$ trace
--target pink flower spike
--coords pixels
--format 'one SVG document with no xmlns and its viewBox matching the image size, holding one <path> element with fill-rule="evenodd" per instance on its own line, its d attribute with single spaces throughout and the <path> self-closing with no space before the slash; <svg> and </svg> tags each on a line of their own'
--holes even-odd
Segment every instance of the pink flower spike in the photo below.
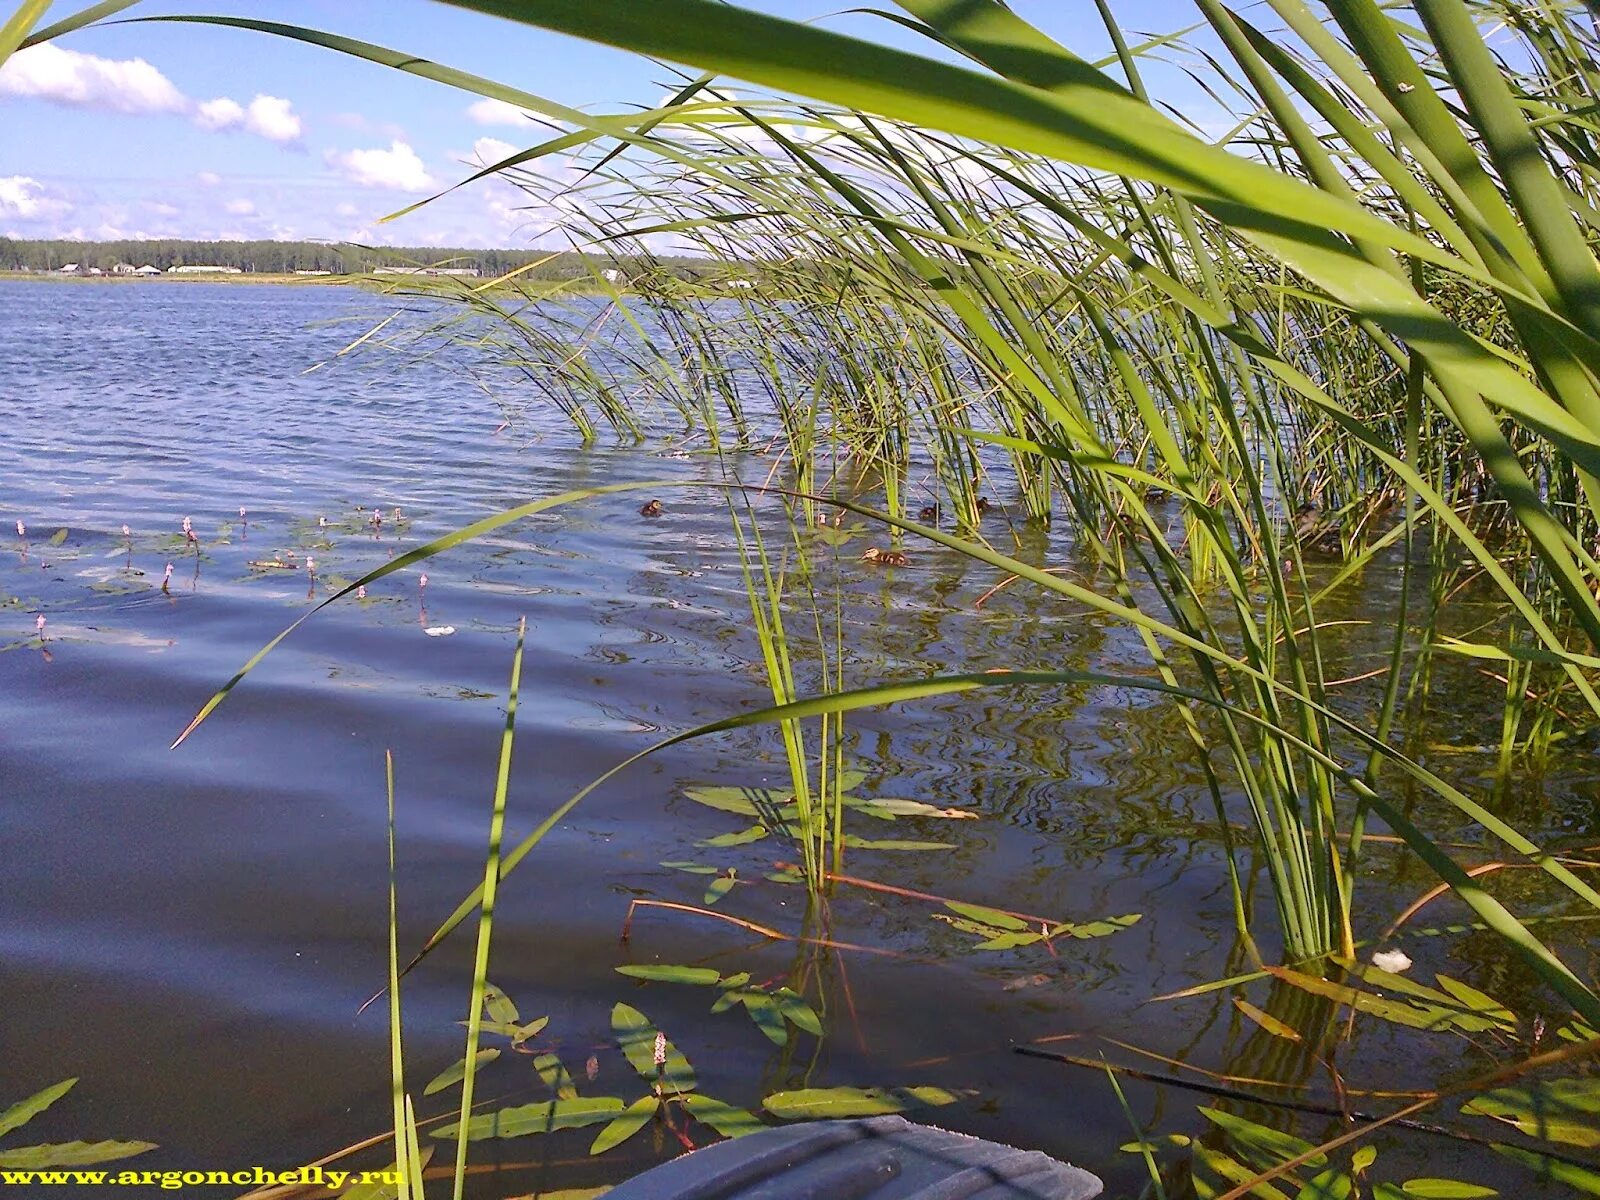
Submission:
<svg viewBox="0 0 1600 1200">
<path fill-rule="evenodd" d="M 306 560 L 306 566 L 308 573 L 313 574 L 315 573 L 315 562 L 314 557 L 308 556 Z"/>
<path fill-rule="evenodd" d="M 241 506 L 239 510 L 239 516 L 241 521 L 246 519 L 247 512 L 245 507 Z"/>
<path fill-rule="evenodd" d="M 327 520 L 325 516 L 319 516 L 319 527 L 327 527 Z"/>
<path fill-rule="evenodd" d="M 657 1032 L 654 1044 L 653 1061 L 655 1066 L 660 1068 L 665 1066 L 667 1057 L 667 1040 L 664 1033 Z"/>
<path fill-rule="evenodd" d="M 26 537 L 26 528 L 24 523 L 20 518 L 16 522 L 16 530 L 19 537 Z"/>
<path fill-rule="evenodd" d="M 192 524 L 190 516 L 185 516 L 182 521 L 182 530 L 186 535 L 192 532 Z"/>
<path fill-rule="evenodd" d="M 173 564 L 169 561 L 166 565 L 165 569 L 163 583 L 169 581 L 173 572 Z"/>
<path fill-rule="evenodd" d="M 125 538 L 131 537 L 131 532 L 129 526 L 126 524 L 122 524 L 122 533 Z"/>
<path fill-rule="evenodd" d="M 36 631 L 42 635 L 46 624 L 46 618 L 42 613 L 36 616 Z"/>
<path fill-rule="evenodd" d="M 358 586 L 356 594 L 358 599 L 365 599 L 366 595 L 366 590 L 364 586 Z"/>
<path fill-rule="evenodd" d="M 422 573 L 419 579 L 419 589 L 425 589 L 428 584 L 428 577 L 426 573 Z"/>
</svg>

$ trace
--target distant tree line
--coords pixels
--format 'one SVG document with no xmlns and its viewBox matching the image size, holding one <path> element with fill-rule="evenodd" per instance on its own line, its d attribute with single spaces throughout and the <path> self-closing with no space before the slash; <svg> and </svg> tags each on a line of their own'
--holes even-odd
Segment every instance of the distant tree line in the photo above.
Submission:
<svg viewBox="0 0 1600 1200">
<path fill-rule="evenodd" d="M 530 250 L 411 247 L 368 248 L 346 244 L 279 241 L 202 241 L 179 239 L 108 241 L 29 240 L 0 237 L 0 271 L 53 271 L 72 263 L 109 271 L 115 264 L 150 265 L 164 272 L 172 266 L 201 265 L 235 267 L 245 272 L 273 274 L 323 270 L 335 274 L 361 274 L 380 266 L 441 266 L 475 268 L 491 278 L 534 262 L 541 263 L 524 276 L 533 279 L 566 279 L 587 276 L 594 269 L 629 265 L 597 257 L 586 262 L 581 254 Z M 652 266 L 693 279 L 706 264 L 692 259 L 654 260 Z"/>
</svg>

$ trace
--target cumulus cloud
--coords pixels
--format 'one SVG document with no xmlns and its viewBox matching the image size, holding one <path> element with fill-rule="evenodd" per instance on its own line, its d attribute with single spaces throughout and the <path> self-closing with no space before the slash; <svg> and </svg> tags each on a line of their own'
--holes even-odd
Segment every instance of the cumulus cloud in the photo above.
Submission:
<svg viewBox="0 0 1600 1200">
<path fill-rule="evenodd" d="M 491 137 L 481 137 L 474 142 L 471 154 L 472 160 L 478 165 L 489 166 L 499 162 L 516 153 L 516 147 L 502 140 Z"/>
<path fill-rule="evenodd" d="M 60 104 L 128 113 L 186 112 L 190 101 L 156 68 L 142 59 L 113 60 L 60 47 L 48 42 L 14 53 L 0 68 L 0 94 L 37 98 Z"/>
<path fill-rule="evenodd" d="M 214 187 L 218 185 L 222 182 L 221 176 L 214 172 L 208 170 L 204 170 L 199 172 L 196 176 L 197 181 L 202 185 L 208 187 Z"/>
<path fill-rule="evenodd" d="M 335 211 L 337 215 L 344 217 L 355 217 L 360 211 L 355 204 L 347 202 L 343 202 L 338 204 Z"/>
<path fill-rule="evenodd" d="M 289 100 L 260 93 L 246 107 L 231 98 L 221 97 L 201 103 L 195 109 L 194 122 L 207 132 L 241 129 L 279 144 L 294 142 L 300 138 L 304 126 Z"/>
<path fill-rule="evenodd" d="M 237 216 L 247 216 L 255 214 L 256 208 L 252 201 L 242 198 L 226 201 L 224 208 L 227 213 Z"/>
<path fill-rule="evenodd" d="M 494 99 L 484 99 L 471 104 L 466 111 L 468 116 L 477 123 L 487 125 L 524 125 L 533 115 L 505 101 Z"/>
<path fill-rule="evenodd" d="M 158 201 L 145 201 L 146 209 L 161 216 L 170 217 L 177 216 L 181 210 L 170 202 Z"/>
<path fill-rule="evenodd" d="M 67 202 L 49 195 L 44 185 L 32 177 L 17 175 L 8 177 L 0 177 L 0 217 L 31 221 L 59 216 L 71 210 L 71 205 Z"/>
<path fill-rule="evenodd" d="M 435 187 L 436 183 L 417 154 L 408 143 L 395 139 L 388 148 L 357 149 L 345 152 L 328 151 L 326 161 L 352 181 L 363 186 L 411 192 L 420 192 Z"/>
</svg>

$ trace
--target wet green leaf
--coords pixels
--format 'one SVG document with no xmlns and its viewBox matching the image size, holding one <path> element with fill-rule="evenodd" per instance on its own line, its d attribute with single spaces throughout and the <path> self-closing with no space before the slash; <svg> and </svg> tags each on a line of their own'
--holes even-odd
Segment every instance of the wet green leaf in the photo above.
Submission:
<svg viewBox="0 0 1600 1200">
<path fill-rule="evenodd" d="M 867 839 L 846 833 L 842 838 L 843 844 L 853 848 L 867 850 L 918 851 L 952 850 L 956 847 L 950 843 L 889 839 Z"/>
<path fill-rule="evenodd" d="M 659 1069 L 655 1061 L 655 1049 L 659 1033 L 643 1013 L 623 1003 L 617 1003 L 612 1010 L 612 1024 L 619 1046 L 630 1063 L 641 1077 L 651 1084 L 659 1082 L 666 1091 L 689 1092 L 696 1086 L 694 1072 L 688 1061 L 671 1042 L 663 1039 L 665 1062 Z"/>
<path fill-rule="evenodd" d="M 1073 923 L 1054 927 L 1051 932 L 1052 937 L 1067 935 L 1079 940 L 1086 940 L 1112 935 L 1141 921 L 1142 914 L 1132 913 L 1081 923 Z"/>
<path fill-rule="evenodd" d="M 790 1036 L 788 1026 L 772 997 L 763 992 L 747 991 L 742 993 L 741 1000 L 754 1023 L 769 1040 L 780 1047 L 787 1044 Z"/>
<path fill-rule="evenodd" d="M 1200 1108 L 1199 1114 L 1223 1130 L 1241 1148 L 1256 1152 L 1264 1161 L 1264 1165 L 1271 1166 L 1313 1150 L 1312 1144 L 1298 1137 L 1213 1108 Z M 1318 1154 L 1306 1159 L 1307 1165 L 1321 1168 L 1327 1161 L 1326 1154 Z"/>
<path fill-rule="evenodd" d="M 718 873 L 718 869 L 712 866 L 685 861 L 665 861 L 660 863 L 661 866 L 694 874 L 707 875 L 714 875 Z"/>
<path fill-rule="evenodd" d="M 925 817 L 943 819 L 977 819 L 977 814 L 957 808 L 942 808 L 922 802 L 907 799 L 885 798 L 859 799 L 847 797 L 844 802 L 847 807 L 870 815 L 888 819 L 903 817 Z"/>
<path fill-rule="evenodd" d="M 769 832 L 765 826 L 758 824 L 738 832 L 719 835 L 696 843 L 699 847 L 723 848 L 753 843 L 769 836 Z"/>
<path fill-rule="evenodd" d="M 702 901 L 708 906 L 714 905 L 727 895 L 738 881 L 731 871 L 728 875 L 718 877 L 708 886 Z"/>
<path fill-rule="evenodd" d="M 653 1118 L 659 1109 L 661 1102 L 653 1093 L 635 1101 L 598 1134 L 588 1151 L 592 1155 L 600 1155 L 631 1138 Z"/>
<path fill-rule="evenodd" d="M 1251 1021 L 1275 1036 L 1297 1043 L 1302 1041 L 1302 1035 L 1292 1027 L 1239 997 L 1235 997 L 1233 1001 L 1236 1008 Z"/>
<path fill-rule="evenodd" d="M 705 806 L 734 814 L 755 817 L 759 815 L 758 805 L 764 805 L 770 810 L 775 809 L 790 798 L 786 792 L 777 792 L 766 788 L 714 786 L 687 788 L 683 793 L 690 799 Z"/>
<path fill-rule="evenodd" d="M 21 1127 L 64 1095 L 79 1081 L 74 1076 L 52 1085 L 13 1105 L 0 1114 L 0 1136 Z"/>
<path fill-rule="evenodd" d="M 947 901 L 944 906 L 957 913 L 998 930 L 1023 930 L 1031 928 L 1026 921 L 1011 914 L 983 906 L 955 901 Z"/>
<path fill-rule="evenodd" d="M 1354 1180 L 1350 1174 L 1331 1168 L 1313 1177 L 1295 1196 L 1295 1200 L 1346 1200 L 1354 1192 Z"/>
<path fill-rule="evenodd" d="M 47 544 L 51 547 L 59 547 L 65 542 L 69 534 L 68 528 L 60 528 L 52 535 Z"/>
<path fill-rule="evenodd" d="M 556 1054 L 546 1053 L 535 1057 L 533 1061 L 533 1069 L 560 1100 L 576 1097 L 577 1093 L 575 1082 Z"/>
<path fill-rule="evenodd" d="M 1456 1009 L 1422 1005 L 1385 997 L 1284 968 L 1267 968 L 1270 974 L 1310 993 L 1327 997 L 1357 1010 L 1393 1023 L 1416 1029 L 1443 1030 L 1451 1028 L 1493 1028 L 1494 1022 L 1472 1016 Z"/>
<path fill-rule="evenodd" d="M 1515 1014 L 1500 1002 L 1465 983 L 1440 973 L 1436 978 L 1441 987 L 1464 1007 L 1507 1028 L 1513 1027 L 1518 1023 Z"/>
<path fill-rule="evenodd" d="M 1575 1020 L 1559 1028 L 1557 1035 L 1564 1040 L 1575 1042 L 1590 1041 L 1600 1036 L 1599 1032 L 1580 1021 Z"/>
<path fill-rule="evenodd" d="M 485 1013 L 490 1020 L 503 1025 L 517 1025 L 520 1021 L 520 1014 L 518 1009 L 504 991 L 489 982 L 484 989 L 483 1001 Z"/>
<path fill-rule="evenodd" d="M 156 1144 L 138 1141 L 104 1141 L 92 1142 L 74 1141 L 65 1143 L 39 1145 L 0 1150 L 0 1167 L 23 1169 L 78 1166 L 112 1161 L 140 1154 L 156 1148 Z"/>
<path fill-rule="evenodd" d="M 548 1025 L 549 1017 L 542 1017 L 521 1025 L 507 1024 L 491 1021 L 481 1022 L 480 1027 L 481 1032 L 494 1034 L 510 1038 L 514 1045 L 519 1045 L 534 1037 Z M 466 1022 L 457 1022 L 465 1027 Z"/>
<path fill-rule="evenodd" d="M 695 1093 L 682 1097 L 681 1102 L 690 1114 L 725 1137 L 736 1138 L 768 1127 L 747 1110 L 730 1105 L 718 1100 Z"/>
<path fill-rule="evenodd" d="M 1405 1195 L 1423 1200 L 1478 1200 L 1500 1194 L 1496 1189 L 1449 1179 L 1423 1177 L 1404 1181 L 1400 1186 Z"/>
<path fill-rule="evenodd" d="M 1585 1194 L 1600 1196 L 1600 1170 L 1586 1168 L 1517 1147 L 1497 1143 L 1492 1146 L 1496 1152 L 1534 1171 L 1542 1178 L 1565 1184 Z"/>
<path fill-rule="evenodd" d="M 1600 1147 L 1600 1078 L 1566 1078 L 1532 1083 L 1496 1090 L 1474 1098 L 1461 1109 L 1464 1114 L 1481 1115 L 1510 1123 L 1529 1136 L 1564 1144 L 1588 1148 Z"/>
<path fill-rule="evenodd" d="M 836 1087 L 777 1092 L 765 1098 L 762 1106 L 770 1113 L 784 1119 L 819 1119 L 846 1118 L 905 1112 L 916 1108 L 948 1105 L 963 1098 L 963 1094 L 935 1087 L 885 1088 Z"/>
<path fill-rule="evenodd" d="M 814 1010 L 803 998 L 788 987 L 781 987 L 772 993 L 773 1000 L 784 1017 L 799 1028 L 818 1037 L 822 1036 L 822 1027 L 820 1019 Z"/>
<path fill-rule="evenodd" d="M 742 987 L 750 981 L 751 977 L 749 972 L 740 972 L 733 975 L 723 977 L 718 984 L 724 988 L 733 988 Z"/>
<path fill-rule="evenodd" d="M 713 985 L 721 980 L 720 972 L 713 968 L 663 964 L 631 964 L 614 968 L 618 973 L 631 977 L 650 981 L 699 985 Z"/>
<path fill-rule="evenodd" d="M 511 1107 L 473 1117 L 467 1123 L 466 1134 L 468 1141 L 526 1136 L 572 1128 L 579 1128 L 611 1120 L 624 1110 L 623 1101 L 613 1097 L 573 1097 Z M 433 1137 L 454 1140 L 460 1134 L 459 1122 L 434 1131 Z"/>
<path fill-rule="evenodd" d="M 974 948 L 978 950 L 989 950 L 998 951 L 1012 949 L 1044 941 L 1043 934 L 1036 932 L 1005 932 L 977 944 Z"/>
<path fill-rule="evenodd" d="M 464 1079 L 467 1059 L 463 1058 L 442 1071 L 424 1087 L 423 1095 L 432 1095 Z M 498 1058 L 502 1052 L 496 1048 L 479 1050 L 475 1058 L 475 1070 L 480 1069 L 486 1064 Z"/>
</svg>

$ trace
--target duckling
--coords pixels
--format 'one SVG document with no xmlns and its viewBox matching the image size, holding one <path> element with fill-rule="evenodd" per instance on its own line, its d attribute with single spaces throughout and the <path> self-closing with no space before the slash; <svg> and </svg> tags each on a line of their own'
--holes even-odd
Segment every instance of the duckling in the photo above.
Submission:
<svg viewBox="0 0 1600 1200">
<path fill-rule="evenodd" d="M 980 519 L 989 512 L 992 506 L 991 503 L 987 497 L 979 497 L 976 503 L 976 512 Z"/>
<path fill-rule="evenodd" d="M 1325 521 L 1322 510 L 1315 502 L 1306 501 L 1297 508 L 1291 532 L 1293 537 L 1303 548 L 1321 552 L 1337 552 L 1341 549 L 1340 528 L 1337 522 L 1329 523 Z"/>
<path fill-rule="evenodd" d="M 936 504 L 932 504 L 921 507 L 918 513 L 918 520 L 924 523 L 932 523 L 937 522 L 940 516 L 940 507 Z"/>
<path fill-rule="evenodd" d="M 890 567 L 906 567 L 909 563 L 909 558 L 904 552 L 871 547 L 860 557 L 865 561 L 871 562 Z"/>
<path fill-rule="evenodd" d="M 642 506 L 638 510 L 641 516 L 648 518 L 659 517 L 664 512 L 663 507 L 659 499 L 653 499 Z"/>
</svg>

